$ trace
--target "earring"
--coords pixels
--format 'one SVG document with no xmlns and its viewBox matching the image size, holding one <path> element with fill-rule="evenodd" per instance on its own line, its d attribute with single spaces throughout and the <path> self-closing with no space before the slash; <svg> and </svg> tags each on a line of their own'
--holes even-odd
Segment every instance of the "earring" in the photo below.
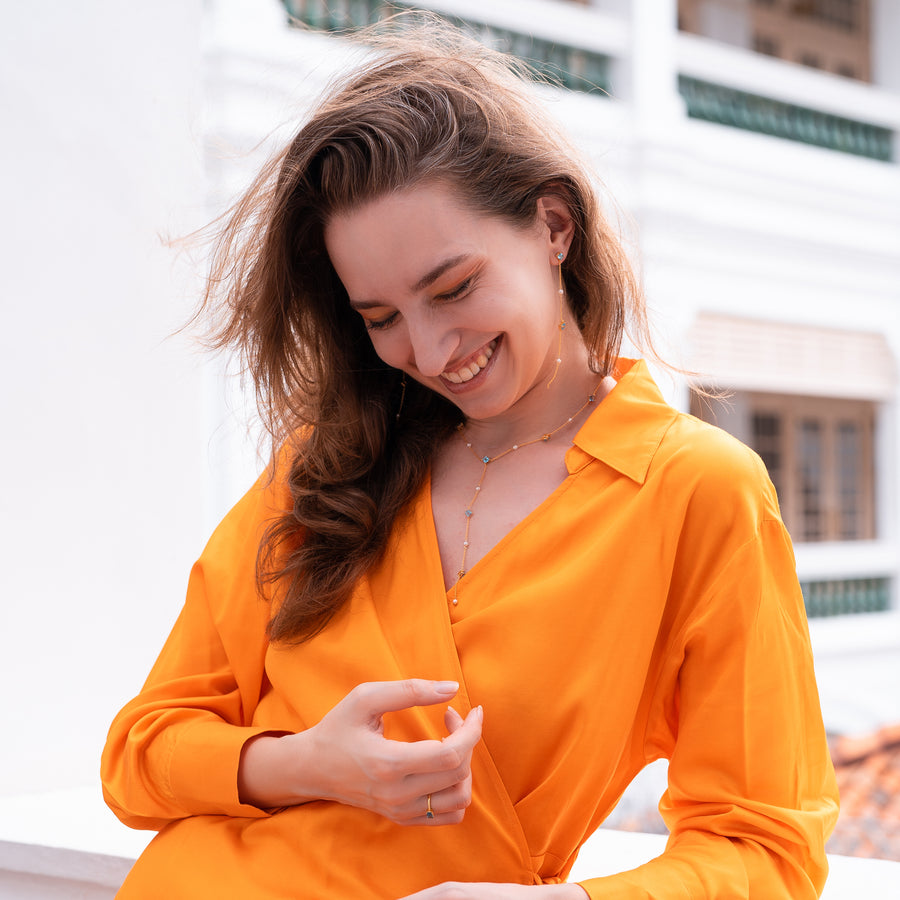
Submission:
<svg viewBox="0 0 900 900">
<path fill-rule="evenodd" d="M 561 356 L 563 331 L 566 327 L 566 323 L 563 316 L 564 308 L 563 302 L 565 294 L 562 276 L 562 262 L 565 255 L 561 252 L 557 252 L 556 257 L 559 263 L 558 268 L 558 282 L 559 310 L 558 314 L 559 322 L 558 328 L 559 332 L 558 339 L 557 355 L 554 372 L 547 384 L 547 388 L 549 388 L 557 376 L 562 361 Z"/>
<path fill-rule="evenodd" d="M 405 399 L 406 388 L 407 386 L 406 374 L 402 372 L 401 381 L 401 394 L 399 403 L 395 417 L 395 422 L 399 422 Z"/>
</svg>

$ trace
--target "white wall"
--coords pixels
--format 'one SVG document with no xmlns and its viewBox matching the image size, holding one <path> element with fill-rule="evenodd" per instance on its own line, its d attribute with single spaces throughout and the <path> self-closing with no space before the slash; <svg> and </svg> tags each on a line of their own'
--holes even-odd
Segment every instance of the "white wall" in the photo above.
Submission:
<svg viewBox="0 0 900 900">
<path fill-rule="evenodd" d="M 0 773 L 0 794 L 95 783 L 99 753 L 112 712 L 137 689 L 182 601 L 189 565 L 202 546 L 205 423 L 200 406 L 203 372 L 183 339 L 166 337 L 189 313 L 191 284 L 158 234 L 181 234 L 204 219 L 205 192 L 201 170 L 199 77 L 202 0 L 162 0 L 138 5 L 112 0 L 88 0 L 80 4 L 8 3 L 0 36 L 2 225 L 0 380 L 2 384 L 0 626 L 0 686 L 4 718 Z"/>
</svg>

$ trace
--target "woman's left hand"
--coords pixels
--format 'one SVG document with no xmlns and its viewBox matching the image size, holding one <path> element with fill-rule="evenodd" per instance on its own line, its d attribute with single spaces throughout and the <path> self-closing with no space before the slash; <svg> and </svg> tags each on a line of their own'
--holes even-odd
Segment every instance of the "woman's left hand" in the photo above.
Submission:
<svg viewBox="0 0 900 900">
<path fill-rule="evenodd" d="M 474 883 L 446 882 L 408 896 L 402 900 L 552 900 L 585 900 L 587 893 L 577 883 L 531 886 L 503 883 Z"/>
</svg>

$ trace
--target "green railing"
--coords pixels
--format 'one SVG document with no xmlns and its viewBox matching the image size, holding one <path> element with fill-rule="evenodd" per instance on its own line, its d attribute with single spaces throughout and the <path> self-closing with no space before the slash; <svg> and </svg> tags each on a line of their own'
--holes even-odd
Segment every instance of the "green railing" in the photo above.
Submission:
<svg viewBox="0 0 900 900">
<path fill-rule="evenodd" d="M 609 92 L 610 57 L 571 45 L 552 42 L 516 30 L 495 27 L 482 22 L 444 13 L 442 17 L 471 34 L 487 45 L 515 56 L 525 61 L 542 77 L 569 90 L 584 92 Z M 284 0 L 291 20 L 325 31 L 350 31 L 373 24 L 399 12 L 417 8 L 413 2 L 374 0 Z"/>
<path fill-rule="evenodd" d="M 842 580 L 805 582 L 801 584 L 808 617 L 813 618 L 884 611 L 890 609 L 890 580 L 886 577 Z"/>
<path fill-rule="evenodd" d="M 892 130 L 790 104 L 685 76 L 679 76 L 679 90 L 686 103 L 687 111 L 690 117 L 882 161 L 891 161 L 893 157 L 893 137 Z"/>
<path fill-rule="evenodd" d="M 679 76 L 678 86 L 689 117 L 890 163 L 894 158 L 894 137 L 891 129 L 825 113 L 686 76 Z M 445 14 L 445 18 L 489 45 L 527 61 L 539 75 L 567 89 L 583 92 L 610 93 L 611 57 L 570 44 L 548 41 L 523 31 L 494 27 L 474 19 Z M 413 0 L 283 0 L 291 20 L 325 31 L 350 31 L 376 23 L 398 12 L 417 8 Z"/>
</svg>

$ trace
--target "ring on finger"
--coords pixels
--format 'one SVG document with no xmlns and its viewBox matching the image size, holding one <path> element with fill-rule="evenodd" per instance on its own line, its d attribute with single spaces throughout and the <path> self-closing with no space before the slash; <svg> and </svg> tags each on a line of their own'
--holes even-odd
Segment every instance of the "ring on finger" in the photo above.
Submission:
<svg viewBox="0 0 900 900">
<path fill-rule="evenodd" d="M 426 798 L 427 807 L 425 815 L 427 819 L 435 819 L 435 813 L 432 807 L 431 798 L 432 794 L 428 794 Z"/>
</svg>

